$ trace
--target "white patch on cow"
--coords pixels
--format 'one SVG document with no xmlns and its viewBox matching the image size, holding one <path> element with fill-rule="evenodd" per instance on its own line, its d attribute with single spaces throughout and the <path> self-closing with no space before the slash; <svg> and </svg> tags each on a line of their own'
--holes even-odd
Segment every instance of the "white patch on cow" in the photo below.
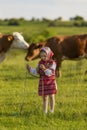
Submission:
<svg viewBox="0 0 87 130">
<path fill-rule="evenodd" d="M 24 49 L 28 49 L 29 45 L 24 39 L 22 35 L 20 33 L 16 32 L 14 32 L 13 35 L 14 39 L 11 47 L 12 48 Z"/>
<path fill-rule="evenodd" d="M 0 52 L 0 63 L 4 61 L 6 57 L 6 53 L 2 52 L 1 54 Z"/>
</svg>

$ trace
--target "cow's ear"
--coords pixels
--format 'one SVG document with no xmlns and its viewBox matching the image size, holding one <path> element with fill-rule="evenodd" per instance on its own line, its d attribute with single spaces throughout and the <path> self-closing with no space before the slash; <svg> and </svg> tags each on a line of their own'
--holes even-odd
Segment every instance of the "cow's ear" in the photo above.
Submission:
<svg viewBox="0 0 87 130">
<path fill-rule="evenodd" d="M 11 35 L 7 37 L 7 39 L 9 42 L 13 40 L 13 35 L 12 37 Z"/>
<path fill-rule="evenodd" d="M 41 46 L 43 45 L 39 44 L 34 48 L 36 49 L 40 48 L 39 49 L 43 47 Z"/>
</svg>

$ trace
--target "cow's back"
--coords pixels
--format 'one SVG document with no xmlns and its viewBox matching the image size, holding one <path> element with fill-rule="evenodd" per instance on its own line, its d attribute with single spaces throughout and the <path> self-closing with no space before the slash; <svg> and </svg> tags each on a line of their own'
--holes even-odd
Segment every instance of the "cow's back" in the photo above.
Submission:
<svg viewBox="0 0 87 130">
<path fill-rule="evenodd" d="M 77 58 L 87 52 L 87 43 L 86 39 L 81 36 L 83 35 L 79 36 L 81 35 L 74 35 L 76 36 L 71 36 L 64 39 L 61 43 L 63 55 L 69 58 Z"/>
</svg>

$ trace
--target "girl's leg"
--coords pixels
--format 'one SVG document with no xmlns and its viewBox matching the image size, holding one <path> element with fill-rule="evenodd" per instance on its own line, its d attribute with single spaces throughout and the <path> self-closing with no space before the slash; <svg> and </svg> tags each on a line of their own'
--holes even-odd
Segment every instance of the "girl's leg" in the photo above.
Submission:
<svg viewBox="0 0 87 130">
<path fill-rule="evenodd" d="M 49 95 L 50 101 L 50 112 L 53 113 L 54 112 L 55 100 L 55 95 L 53 94 L 51 95 Z"/>
<path fill-rule="evenodd" d="M 47 113 L 48 107 L 48 96 L 43 96 L 43 109 L 45 113 Z"/>
</svg>

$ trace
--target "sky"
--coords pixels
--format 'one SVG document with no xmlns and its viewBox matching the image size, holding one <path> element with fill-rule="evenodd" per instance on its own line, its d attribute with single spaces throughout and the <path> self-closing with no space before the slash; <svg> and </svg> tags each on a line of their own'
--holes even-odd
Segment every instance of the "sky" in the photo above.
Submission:
<svg viewBox="0 0 87 130">
<path fill-rule="evenodd" d="M 61 17 L 65 20 L 69 20 L 69 19 L 74 17 L 78 15 L 78 16 L 82 16 L 86 21 L 87 19 L 87 0 L 0 0 L 0 19 L 11 18 L 22 18 L 29 19 L 33 18 L 33 17 L 37 19 L 37 18 L 41 19 L 44 18 L 51 19 L 55 19 Z"/>
</svg>

